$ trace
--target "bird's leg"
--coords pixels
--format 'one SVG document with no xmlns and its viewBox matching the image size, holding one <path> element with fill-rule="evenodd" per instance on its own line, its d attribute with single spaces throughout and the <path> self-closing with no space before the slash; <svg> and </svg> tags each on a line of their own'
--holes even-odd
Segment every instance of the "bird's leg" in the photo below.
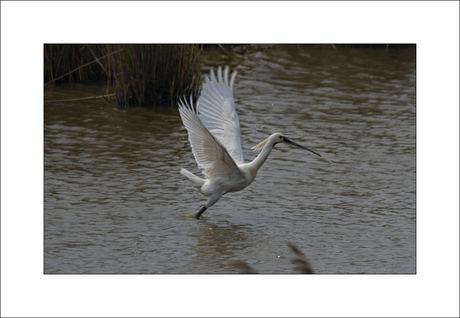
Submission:
<svg viewBox="0 0 460 318">
<path fill-rule="evenodd" d="M 200 210 L 195 216 L 195 219 L 199 219 L 199 217 L 202 216 L 200 215 L 204 213 L 207 208 L 206 206 L 203 206 Z"/>
<path fill-rule="evenodd" d="M 195 216 L 196 219 L 200 219 L 199 218 L 205 211 L 205 210 L 213 205 L 222 197 L 223 193 L 219 191 L 211 195 L 206 203 L 201 209 Z"/>
</svg>

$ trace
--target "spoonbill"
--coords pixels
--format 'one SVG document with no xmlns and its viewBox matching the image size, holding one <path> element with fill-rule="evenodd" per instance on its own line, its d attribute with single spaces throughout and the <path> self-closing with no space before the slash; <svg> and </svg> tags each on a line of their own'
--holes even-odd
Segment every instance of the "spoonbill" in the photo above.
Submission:
<svg viewBox="0 0 460 318">
<path fill-rule="evenodd" d="M 233 86 L 237 72 L 233 71 L 229 81 L 229 69 L 227 65 L 222 75 L 222 69 L 219 65 L 217 72 L 217 77 L 211 68 L 210 79 L 207 75 L 203 85 L 200 96 L 194 109 L 191 95 L 189 104 L 185 99 L 179 99 L 179 111 L 184 125 L 187 130 L 193 154 L 198 165 L 202 169 L 205 179 L 201 178 L 183 168 L 179 172 L 189 179 L 197 190 L 208 199 L 206 203 L 195 216 L 197 220 L 207 209 L 213 205 L 226 193 L 240 191 L 252 183 L 261 167 L 276 144 L 284 142 L 301 148 L 321 157 L 319 154 L 296 143 L 279 133 L 274 133 L 253 148 L 256 151 L 260 151 L 259 155 L 251 162 L 245 163 L 240 141 L 240 126 L 238 116 L 236 112 L 233 95 Z"/>
</svg>

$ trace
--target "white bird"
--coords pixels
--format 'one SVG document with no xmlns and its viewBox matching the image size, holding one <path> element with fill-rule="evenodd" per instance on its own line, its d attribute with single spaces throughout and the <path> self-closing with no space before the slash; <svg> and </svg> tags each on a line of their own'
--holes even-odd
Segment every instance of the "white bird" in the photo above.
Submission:
<svg viewBox="0 0 460 318">
<path fill-rule="evenodd" d="M 233 86 L 237 71 L 233 72 L 229 80 L 229 69 L 227 65 L 223 74 L 220 66 L 217 70 L 217 79 L 212 69 L 205 80 L 195 110 L 192 99 L 190 95 L 190 105 L 185 99 L 179 101 L 179 111 L 184 125 L 188 132 L 189 139 L 193 153 L 198 165 L 203 171 L 205 179 L 198 177 L 184 168 L 180 169 L 181 174 L 187 177 L 192 183 L 208 200 L 195 216 L 197 220 L 205 210 L 217 202 L 224 194 L 242 190 L 252 183 L 256 176 L 258 171 L 265 161 L 275 145 L 282 142 L 291 144 L 309 151 L 321 157 L 318 153 L 297 144 L 279 133 L 275 133 L 251 149 L 261 152 L 252 162 L 245 163 L 240 141 L 240 128 L 238 116 L 236 112 L 233 96 Z"/>
</svg>

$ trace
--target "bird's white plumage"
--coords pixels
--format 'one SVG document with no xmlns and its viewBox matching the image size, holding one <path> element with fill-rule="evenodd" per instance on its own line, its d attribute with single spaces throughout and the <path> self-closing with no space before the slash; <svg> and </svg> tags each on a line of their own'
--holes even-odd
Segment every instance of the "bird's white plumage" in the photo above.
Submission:
<svg viewBox="0 0 460 318">
<path fill-rule="evenodd" d="M 308 149 L 293 142 L 279 133 L 272 134 L 255 148 L 261 153 L 252 161 L 245 164 L 240 141 L 240 128 L 238 116 L 235 109 L 233 94 L 233 88 L 236 72 L 233 72 L 229 81 L 228 66 L 223 72 L 220 66 L 217 70 L 217 78 L 211 69 L 210 76 L 206 78 L 195 110 L 193 104 L 192 97 L 190 97 L 190 104 L 185 100 L 179 100 L 179 111 L 184 125 L 188 132 L 189 139 L 195 159 L 205 175 L 205 180 L 182 168 L 180 173 L 188 178 L 201 193 L 208 198 L 207 202 L 195 216 L 197 219 L 208 208 L 214 204 L 224 195 L 229 192 L 239 191 L 251 184 L 273 148 L 276 144 L 281 142 L 288 143 L 320 155 Z"/>
<path fill-rule="evenodd" d="M 190 104 L 185 100 L 181 100 L 179 106 L 179 111 L 185 126 L 189 133 L 189 139 L 192 149 L 194 155 L 199 167 L 203 169 L 206 178 L 209 179 L 223 177 L 227 178 L 232 175 L 238 175 L 242 173 L 223 145 L 217 140 L 213 136 L 206 128 L 201 121 L 193 106 L 192 100 L 190 100 Z"/>
<path fill-rule="evenodd" d="M 217 79 L 212 69 L 210 73 L 210 79 L 207 75 L 201 93 L 197 103 L 197 110 L 202 123 L 208 130 L 225 148 L 237 165 L 244 163 L 244 159 L 240 139 L 240 128 L 239 119 L 235 107 L 233 95 L 233 84 L 237 73 L 235 70 L 232 74 L 229 83 L 229 69 L 227 65 L 222 75 L 222 67 L 217 68 Z"/>
</svg>

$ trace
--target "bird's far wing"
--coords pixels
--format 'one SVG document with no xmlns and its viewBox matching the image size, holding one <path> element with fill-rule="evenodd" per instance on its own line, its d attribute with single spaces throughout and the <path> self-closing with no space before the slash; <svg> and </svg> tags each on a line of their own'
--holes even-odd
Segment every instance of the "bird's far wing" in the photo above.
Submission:
<svg viewBox="0 0 460 318">
<path fill-rule="evenodd" d="M 208 130 L 227 150 L 233 159 L 238 164 L 244 164 L 244 159 L 240 139 L 240 126 L 234 103 L 233 94 L 233 85 L 237 72 L 234 71 L 229 82 L 229 69 L 227 65 L 222 76 L 222 68 L 218 66 L 217 73 L 217 79 L 211 68 L 210 79 L 207 75 L 201 93 L 197 103 L 197 110 L 202 123 Z"/>
<path fill-rule="evenodd" d="M 221 176 L 227 178 L 235 174 L 240 175 L 242 173 L 223 145 L 215 139 L 202 123 L 196 112 L 193 108 L 193 104 L 190 97 L 190 106 L 186 100 L 179 102 L 179 111 L 184 125 L 188 132 L 190 144 L 191 144 L 192 150 L 199 167 L 203 169 L 205 176 L 209 179 Z"/>
</svg>

